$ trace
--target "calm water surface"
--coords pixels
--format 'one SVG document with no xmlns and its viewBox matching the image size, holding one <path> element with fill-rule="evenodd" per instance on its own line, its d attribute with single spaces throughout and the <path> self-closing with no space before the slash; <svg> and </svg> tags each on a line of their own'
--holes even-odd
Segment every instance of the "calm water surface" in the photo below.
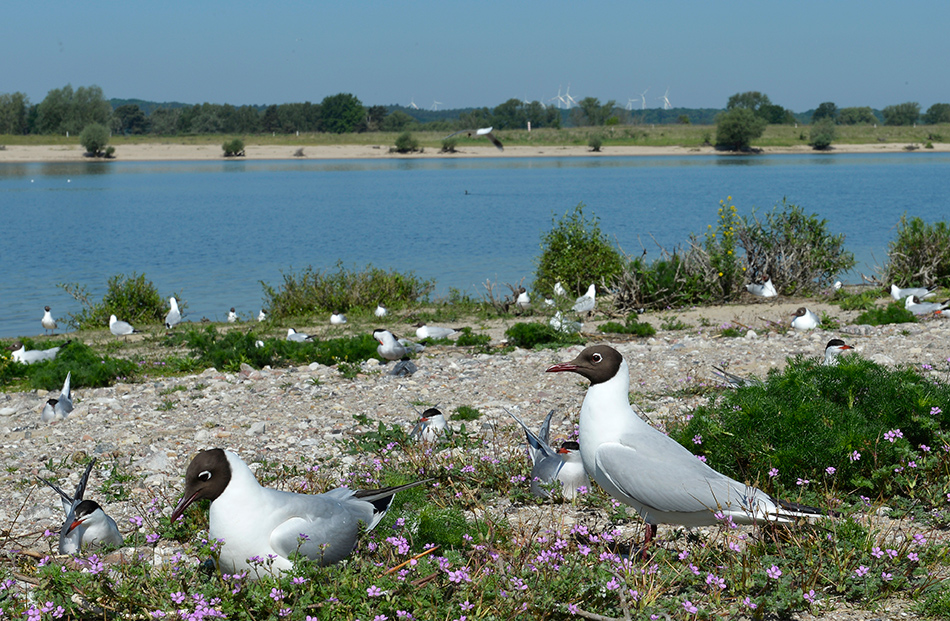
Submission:
<svg viewBox="0 0 950 621">
<path fill-rule="evenodd" d="M 582 201 L 627 253 L 638 254 L 644 248 L 657 257 L 655 241 L 671 249 L 715 222 L 720 199 L 732 196 L 740 214 L 771 207 L 784 198 L 828 220 L 830 231 L 847 234 L 846 245 L 862 262 L 845 280 L 856 281 L 880 263 L 902 212 L 931 221 L 950 220 L 950 155 L 918 153 L 881 155 L 783 155 L 741 158 L 715 156 L 400 160 L 256 161 L 141 163 L 0 164 L 0 305 L 0 337 L 39 334 L 43 305 L 50 304 L 57 319 L 80 308 L 56 283 L 83 283 L 98 301 L 109 277 L 118 273 L 144 272 L 164 296 L 180 291 L 188 303 L 187 320 L 223 319 L 232 305 L 248 318 L 262 306 L 262 281 L 278 285 L 282 273 L 307 267 L 332 268 L 339 259 L 354 269 L 370 263 L 436 279 L 439 294 L 454 288 L 478 296 L 486 279 L 515 283 L 525 277 L 530 287 L 541 232 L 550 229 L 553 220 Z"/>
</svg>

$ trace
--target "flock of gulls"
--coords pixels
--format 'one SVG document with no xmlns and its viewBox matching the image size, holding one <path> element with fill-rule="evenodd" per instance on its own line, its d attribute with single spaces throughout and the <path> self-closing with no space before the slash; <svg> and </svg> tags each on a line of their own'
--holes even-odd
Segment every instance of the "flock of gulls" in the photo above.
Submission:
<svg viewBox="0 0 950 621">
<path fill-rule="evenodd" d="M 536 434 L 514 413 L 507 412 L 523 429 L 532 466 L 531 493 L 549 498 L 554 490 L 570 500 L 592 479 L 613 498 L 635 509 L 647 525 L 642 555 L 646 555 L 659 523 L 691 527 L 715 524 L 724 519 L 740 524 L 794 522 L 823 515 L 823 510 L 778 499 L 716 471 L 679 444 L 644 421 L 629 404 L 629 364 L 617 350 L 605 344 L 588 347 L 573 359 L 549 367 L 547 373 L 576 373 L 590 382 L 579 415 L 579 442 L 565 441 L 556 449 L 549 442 L 551 410 Z M 381 489 L 361 490 L 340 487 L 321 494 L 299 494 L 262 487 L 246 464 L 233 452 L 217 448 L 200 452 L 186 469 L 184 494 L 170 516 L 177 521 L 196 500 L 210 499 L 210 537 L 225 541 L 220 550 L 219 570 L 226 573 L 282 572 L 290 569 L 294 553 L 326 566 L 346 558 L 353 550 L 360 532 L 378 525 L 397 492 L 429 481 Z M 83 498 L 94 460 L 87 467 L 75 492 L 71 496 L 49 481 L 42 480 L 60 495 L 66 515 L 60 534 L 59 552 L 67 555 L 103 545 L 120 546 L 123 540 L 115 523 L 97 502 Z M 442 412 L 433 406 L 421 413 L 410 435 L 418 443 L 435 444 L 452 432 Z M 374 330 L 378 353 L 384 360 L 410 364 L 409 355 L 424 348 L 385 329 Z M 933 289 L 891 287 L 891 295 L 916 314 L 942 313 L 950 304 L 921 301 L 934 295 Z M 40 417 L 48 423 L 66 418 L 73 407 L 68 373 L 60 397 L 47 402 Z M 797 330 L 813 330 L 821 322 L 815 313 L 802 306 L 792 315 L 791 326 Z M 570 308 L 580 317 L 594 313 L 597 287 L 593 284 Z M 824 350 L 824 365 L 835 365 L 840 354 L 853 348 L 840 339 L 831 339 Z M 54 358 L 59 348 L 26 352 L 22 347 L 13 357 L 26 364 Z M 417 324 L 418 339 L 450 337 L 455 329 Z M 775 287 L 766 275 L 764 282 L 747 285 L 750 294 L 763 297 L 776 297 Z M 738 387 L 761 381 L 714 369 L 727 384 Z M 135 328 L 112 315 L 109 328 L 117 337 L 135 333 Z M 181 321 L 181 312 L 174 296 L 164 323 L 169 330 Z M 551 320 L 556 329 L 580 330 L 582 325 L 557 313 Z M 531 304 L 527 290 L 519 288 L 514 302 L 523 309 Z M 50 333 L 57 328 L 47 305 L 41 324 Z M 311 340 L 311 336 L 289 328 L 286 339 L 299 342 Z M 329 321 L 335 325 L 347 322 L 343 313 L 333 313 Z M 381 303 L 373 314 L 379 319 L 389 314 Z M 560 282 L 554 286 L 555 297 L 568 295 Z M 274 562 L 266 567 L 253 560 L 271 558 Z M 228 322 L 238 321 L 234 308 L 230 309 Z M 262 310 L 258 318 L 262 322 L 267 314 Z M 543 300 L 553 307 L 554 299 Z"/>
</svg>

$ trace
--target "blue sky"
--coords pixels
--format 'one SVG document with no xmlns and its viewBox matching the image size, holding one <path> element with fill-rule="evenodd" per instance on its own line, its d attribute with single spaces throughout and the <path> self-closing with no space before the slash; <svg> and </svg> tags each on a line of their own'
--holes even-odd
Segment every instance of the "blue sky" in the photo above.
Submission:
<svg viewBox="0 0 950 621">
<path fill-rule="evenodd" d="M 22 91 L 36 104 L 53 88 L 100 85 L 107 97 L 200 103 L 262 104 L 313 101 L 341 92 L 352 92 L 366 105 L 398 103 L 428 108 L 437 100 L 443 108 L 497 105 L 510 98 L 548 101 L 569 86 L 574 99 L 591 96 L 625 105 L 647 88 L 646 107 L 659 107 L 668 87 L 672 106 L 722 108 L 731 94 L 755 89 L 768 95 L 774 103 L 801 112 L 830 100 L 840 107 L 869 105 L 875 108 L 915 100 L 926 110 L 931 104 L 950 101 L 950 40 L 943 31 L 950 22 L 950 2 L 926 1 L 906 3 L 877 1 L 735 2 L 567 2 L 556 0 L 517 2 L 326 2 L 168 1 L 159 2 L 45 1 L 8 3 L 3 10 L 4 33 L 0 40 L 0 93 Z"/>
</svg>

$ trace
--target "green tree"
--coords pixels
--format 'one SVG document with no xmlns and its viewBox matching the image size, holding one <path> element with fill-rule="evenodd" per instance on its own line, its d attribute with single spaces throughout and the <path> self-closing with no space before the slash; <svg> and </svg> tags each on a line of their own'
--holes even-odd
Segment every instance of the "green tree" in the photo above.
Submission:
<svg viewBox="0 0 950 621">
<path fill-rule="evenodd" d="M 79 140 L 81 145 L 85 148 L 88 155 L 100 157 L 103 153 L 109 140 L 109 129 L 100 123 L 91 123 L 84 128 L 80 134 Z"/>
<path fill-rule="evenodd" d="M 409 131 L 402 132 L 397 138 L 396 137 L 394 150 L 399 153 L 409 153 L 417 151 L 421 151 L 418 141 Z"/>
<path fill-rule="evenodd" d="M 810 136 L 810 143 L 813 148 L 817 150 L 824 150 L 829 148 L 836 137 L 836 125 L 832 117 L 826 116 L 812 124 Z"/>
<path fill-rule="evenodd" d="M 28 121 L 29 99 L 23 92 L 16 92 L 11 94 L 0 94 L 0 134 L 23 135 L 28 133 L 29 127 Z"/>
<path fill-rule="evenodd" d="M 837 106 L 832 102 L 822 102 L 813 113 L 811 120 L 811 123 L 816 123 L 820 120 L 826 118 L 831 118 L 833 122 L 836 120 L 838 112 Z"/>
<path fill-rule="evenodd" d="M 950 104 L 946 103 L 936 103 L 929 107 L 923 118 L 923 122 L 927 124 L 933 124 L 950 123 Z"/>
<path fill-rule="evenodd" d="M 518 99 L 513 98 L 506 101 L 495 108 L 492 113 L 491 126 L 496 129 L 517 129 L 526 127 L 527 121 L 523 102 Z"/>
<path fill-rule="evenodd" d="M 278 107 L 275 103 L 266 108 L 263 114 L 261 122 L 263 131 L 269 133 L 275 133 L 281 130 Z"/>
<path fill-rule="evenodd" d="M 749 108 L 740 107 L 732 109 L 720 114 L 717 118 L 716 147 L 722 149 L 727 149 L 736 151 L 747 150 L 750 146 L 752 140 L 761 136 L 767 125 L 767 121 L 759 117 Z"/>
<path fill-rule="evenodd" d="M 623 271 L 623 257 L 601 230 L 598 219 L 594 216 L 588 219 L 584 213 L 584 204 L 580 203 L 573 210 L 566 213 L 557 221 L 552 221 L 552 229 L 541 236 L 541 251 L 535 276 L 534 289 L 538 291 L 551 292 L 556 282 L 560 281 L 564 287 L 578 295 L 591 284 L 608 285 Z"/>
<path fill-rule="evenodd" d="M 376 105 L 367 109 L 366 120 L 366 131 L 380 131 L 384 120 L 387 115 L 387 110 L 384 106 Z"/>
<path fill-rule="evenodd" d="M 149 127 L 149 120 L 137 104 L 127 104 L 116 108 L 113 112 L 113 123 L 112 125 L 114 132 L 126 135 L 139 135 L 148 133 Z"/>
<path fill-rule="evenodd" d="M 793 113 L 779 105 L 775 104 L 769 104 L 761 107 L 756 115 L 766 120 L 768 124 L 794 124 L 796 120 Z"/>
<path fill-rule="evenodd" d="M 915 102 L 908 102 L 885 107 L 882 111 L 884 119 L 885 125 L 900 126 L 912 125 L 916 123 L 920 116 L 920 105 Z"/>
<path fill-rule="evenodd" d="M 174 135 L 178 133 L 178 123 L 182 110 L 181 108 L 159 108 L 154 110 L 149 117 L 150 133 L 154 135 L 169 136 Z"/>
<path fill-rule="evenodd" d="M 603 126 L 611 116 L 616 105 L 615 100 L 610 100 L 605 104 L 601 104 L 598 98 L 592 97 L 586 97 L 580 101 L 572 116 L 575 120 L 575 125 Z"/>
<path fill-rule="evenodd" d="M 37 108 L 37 130 L 41 133 L 53 134 L 78 133 L 90 123 L 98 123 L 105 126 L 109 124 L 112 112 L 110 104 L 105 100 L 102 89 L 98 86 L 80 87 L 74 91 L 70 84 L 63 88 L 51 90 Z"/>
<path fill-rule="evenodd" d="M 342 93 L 327 97 L 320 103 L 322 130 L 332 133 L 343 133 L 352 132 L 364 124 L 365 110 L 361 102 L 356 96 L 346 93 Z"/>
<path fill-rule="evenodd" d="M 850 107 L 841 109 L 838 114 L 837 120 L 839 124 L 844 125 L 869 124 L 877 124 L 878 120 L 870 107 Z"/>
<path fill-rule="evenodd" d="M 729 97 L 727 104 L 727 110 L 742 109 L 748 109 L 757 114 L 764 106 L 768 106 L 772 104 L 768 96 L 757 91 L 748 91 L 750 92 L 737 93 Z"/>
<path fill-rule="evenodd" d="M 401 132 L 414 123 L 415 119 L 406 113 L 400 110 L 395 110 L 385 117 L 382 122 L 380 127 L 381 131 L 390 132 Z"/>
</svg>

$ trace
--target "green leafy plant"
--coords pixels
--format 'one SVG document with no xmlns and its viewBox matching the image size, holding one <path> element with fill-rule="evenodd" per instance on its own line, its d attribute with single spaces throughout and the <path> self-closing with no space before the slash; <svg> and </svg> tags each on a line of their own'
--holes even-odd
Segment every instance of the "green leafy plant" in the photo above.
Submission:
<svg viewBox="0 0 950 621">
<path fill-rule="evenodd" d="M 463 420 L 468 421 L 475 420 L 481 417 L 481 413 L 478 409 L 471 406 L 463 405 L 456 408 L 453 413 L 452 420 Z"/>
<path fill-rule="evenodd" d="M 856 293 L 850 293 L 840 288 L 834 295 L 832 302 L 839 305 L 842 310 L 868 310 L 874 307 L 878 296 L 874 291 L 866 290 Z"/>
<path fill-rule="evenodd" d="M 551 345 L 557 346 L 571 344 L 584 344 L 583 338 L 576 334 L 572 334 L 559 331 L 546 324 L 531 322 L 515 323 L 505 331 L 505 335 L 510 345 L 528 349 Z"/>
<path fill-rule="evenodd" d="M 896 302 L 891 302 L 885 307 L 873 307 L 858 316 L 855 320 L 855 324 L 877 325 L 881 325 L 897 323 L 910 323 L 916 321 L 915 317 L 912 312 L 908 310 L 902 305 Z"/>
<path fill-rule="evenodd" d="M 458 142 L 457 138 L 453 137 L 447 137 L 442 140 L 440 152 L 445 153 L 456 153 L 457 151 Z"/>
<path fill-rule="evenodd" d="M 603 144 L 603 136 L 600 134 L 592 134 L 588 140 L 588 145 L 593 152 L 600 152 Z"/>
<path fill-rule="evenodd" d="M 109 131 L 104 125 L 97 123 L 91 123 L 84 128 L 80 134 L 79 140 L 81 145 L 86 149 L 87 155 L 94 157 L 100 157 L 104 155 L 104 151 L 109 140 Z"/>
<path fill-rule="evenodd" d="M 740 259 L 737 255 L 737 242 L 739 233 L 742 228 L 742 221 L 739 217 L 735 205 L 731 204 L 732 198 L 730 195 L 725 201 L 721 200 L 718 212 L 718 223 L 714 230 L 711 224 L 705 236 L 703 245 L 710 265 L 715 275 L 717 286 L 717 297 L 723 301 L 734 299 L 743 287 L 745 270 Z"/>
<path fill-rule="evenodd" d="M 656 331 L 651 324 L 639 322 L 637 315 L 633 313 L 627 316 L 623 325 L 617 322 L 606 322 L 599 327 L 599 331 L 603 333 L 631 334 L 640 337 L 646 337 L 655 335 Z"/>
<path fill-rule="evenodd" d="M 222 148 L 225 157 L 243 157 L 245 146 L 243 140 L 237 138 L 223 142 Z"/>
<path fill-rule="evenodd" d="M 475 347 L 483 350 L 487 348 L 491 341 L 491 337 L 487 334 L 475 334 L 470 327 L 463 327 L 460 334 L 455 342 L 455 346 L 466 347 Z"/>
<path fill-rule="evenodd" d="M 69 316 L 67 323 L 76 329 L 94 329 L 108 326 L 110 315 L 114 314 L 122 320 L 134 324 L 150 324 L 163 322 L 167 309 L 167 304 L 151 281 L 146 279 L 145 274 L 138 274 L 134 272 L 130 275 L 118 274 L 111 277 L 107 284 L 107 290 L 99 304 L 91 301 L 86 287 L 76 284 L 57 284 L 81 304 L 82 308 L 80 312 Z M 178 304 L 181 309 L 186 308 L 186 302 L 179 297 Z"/>
<path fill-rule="evenodd" d="M 26 386 L 32 389 L 55 391 L 61 389 L 67 373 L 71 373 L 71 385 L 73 389 L 80 387 L 101 387 L 110 386 L 119 381 L 130 381 L 139 374 L 140 365 L 130 360 L 102 355 L 80 341 L 65 342 L 61 341 L 44 343 L 50 345 L 55 344 L 61 348 L 56 357 L 52 360 L 26 365 L 13 361 L 0 365 L 0 386 L 12 385 L 19 381 L 25 381 Z M 21 341 L 30 349 L 35 349 L 36 345 L 29 338 Z"/>
<path fill-rule="evenodd" d="M 810 131 L 810 145 L 816 150 L 826 150 L 830 148 L 832 143 L 836 138 L 837 128 L 833 119 L 829 117 L 825 117 L 816 122 L 812 127 Z"/>
<path fill-rule="evenodd" d="M 908 218 L 904 213 L 897 226 L 897 237 L 889 245 L 887 255 L 888 259 L 883 271 L 882 278 L 885 283 L 894 283 L 901 287 L 914 286 L 950 286 L 950 225 L 945 221 L 928 223 L 917 217 Z"/>
<path fill-rule="evenodd" d="M 393 150 L 398 153 L 412 153 L 417 151 L 421 152 L 420 143 L 410 132 L 406 131 L 398 135 L 395 141 L 395 146 Z"/>
</svg>

